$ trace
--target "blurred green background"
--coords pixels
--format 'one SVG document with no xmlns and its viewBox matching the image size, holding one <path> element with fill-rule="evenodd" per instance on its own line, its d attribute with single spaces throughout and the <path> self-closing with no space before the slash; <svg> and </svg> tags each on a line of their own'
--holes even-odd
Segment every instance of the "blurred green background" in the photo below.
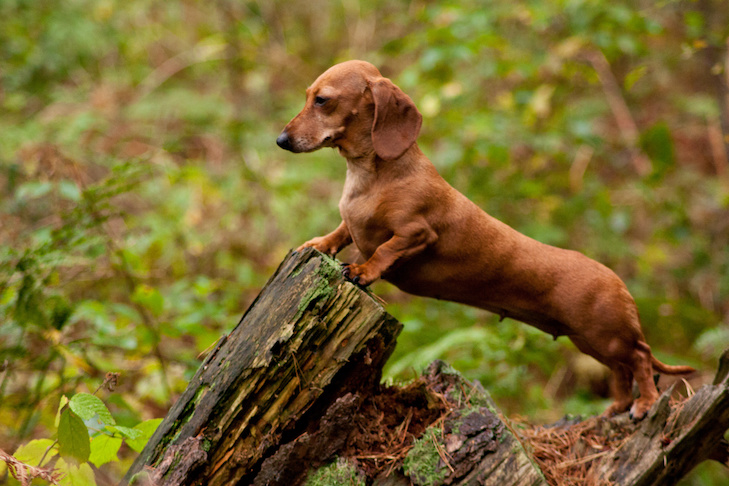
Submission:
<svg viewBox="0 0 729 486">
<path fill-rule="evenodd" d="M 371 61 L 415 100 L 424 117 L 419 144 L 447 180 L 492 215 L 542 242 L 581 251 L 611 267 L 626 281 L 638 304 L 648 340 L 659 359 L 702 369 L 696 385 L 711 377 L 720 352 L 729 345 L 729 108 L 727 99 L 729 8 L 725 0 L 677 1 L 575 0 L 543 1 L 305 1 L 1 0 L 0 7 L 0 420 L 0 447 L 8 452 L 35 437 L 49 437 L 61 395 L 97 389 L 107 371 L 122 372 L 118 389 L 101 395 L 121 425 L 164 415 L 197 368 L 201 354 L 232 328 L 290 248 L 336 227 L 345 165 L 335 150 L 296 156 L 275 147 L 277 133 L 303 106 L 305 88 L 332 63 L 355 58 Z M 534 422 L 551 422 L 565 414 L 600 414 L 607 404 L 605 373 L 568 344 L 522 324 L 462 306 L 406 296 L 384 282 L 372 286 L 405 327 L 386 370 L 389 379 L 406 380 L 435 358 L 445 359 L 471 379 L 479 379 L 508 415 L 524 414 Z M 713 465 L 703 465 L 683 484 L 719 484 L 729 477 Z M 121 460 L 96 471 L 98 481 L 119 479 L 134 455 L 124 448 Z"/>
</svg>

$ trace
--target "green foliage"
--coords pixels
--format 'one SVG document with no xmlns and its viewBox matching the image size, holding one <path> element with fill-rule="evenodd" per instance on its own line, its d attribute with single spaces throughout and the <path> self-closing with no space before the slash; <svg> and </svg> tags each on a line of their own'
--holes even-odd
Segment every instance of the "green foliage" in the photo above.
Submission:
<svg viewBox="0 0 729 486">
<path fill-rule="evenodd" d="M 110 411 L 101 399 L 94 395 L 86 393 L 78 393 L 68 399 L 65 395 L 61 397 L 56 422 L 57 429 L 56 440 L 48 439 L 36 439 L 18 447 L 13 454 L 15 458 L 31 466 L 45 466 L 55 459 L 54 469 L 63 475 L 61 485 L 96 485 L 96 479 L 89 463 L 99 468 L 108 463 L 119 461 L 118 453 L 124 441 L 136 451 L 141 451 L 160 423 L 161 419 L 144 421 L 133 428 L 118 426 Z M 4 475 L 6 466 L 3 462 L 0 466 L 0 477 Z"/>
<path fill-rule="evenodd" d="M 79 0 L 66 2 L 0 1 L 0 386 L 0 423 L 14 425 L 0 431 L 0 443 L 21 453 L 62 429 L 69 482 L 91 477 L 90 463 L 73 464 L 73 456 L 87 457 L 78 422 L 99 421 L 89 438 L 88 460 L 115 480 L 123 474 L 155 425 L 143 419 L 162 416 L 198 366 L 202 354 L 233 326 L 289 249 L 338 225 L 337 206 L 345 171 L 342 159 L 331 150 L 293 156 L 275 147 L 275 136 L 303 104 L 305 86 L 334 62 L 352 58 L 370 59 L 410 95 L 425 116 L 419 144 L 448 181 L 494 216 L 540 241 L 581 251 L 611 267 L 626 281 L 638 304 L 648 341 L 662 359 L 711 369 L 729 340 L 729 188 L 726 164 L 712 147 L 728 116 L 716 94 L 725 75 L 729 12 L 720 0 L 692 3 L 564 0 L 508 2 L 502 0 L 329 2 L 234 2 Z M 385 374 L 403 380 L 435 358 L 444 358 L 471 379 L 480 379 L 506 413 L 524 413 L 550 422 L 565 413 L 599 412 L 605 405 L 590 389 L 564 377 L 581 375 L 572 346 L 525 326 L 461 306 L 405 296 L 385 283 L 373 286 L 405 328 Z M 118 387 L 103 400 L 109 417 L 87 392 L 112 370 L 123 370 Z M 638 133 L 626 137 L 616 119 L 609 91 L 626 105 Z M 605 56 L 616 85 L 609 89 L 591 61 L 597 53 Z M 636 171 L 634 153 L 647 157 L 650 173 Z M 60 439 L 49 454 L 59 455 Z"/>
</svg>

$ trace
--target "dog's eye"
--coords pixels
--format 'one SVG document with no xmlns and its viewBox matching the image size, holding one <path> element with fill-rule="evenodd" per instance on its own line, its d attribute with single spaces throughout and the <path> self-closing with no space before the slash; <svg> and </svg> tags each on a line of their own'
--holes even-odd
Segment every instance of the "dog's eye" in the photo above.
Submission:
<svg viewBox="0 0 729 486">
<path fill-rule="evenodd" d="M 317 106 L 324 106 L 329 100 L 328 98 L 317 96 L 316 98 L 315 96 L 314 104 Z"/>
</svg>

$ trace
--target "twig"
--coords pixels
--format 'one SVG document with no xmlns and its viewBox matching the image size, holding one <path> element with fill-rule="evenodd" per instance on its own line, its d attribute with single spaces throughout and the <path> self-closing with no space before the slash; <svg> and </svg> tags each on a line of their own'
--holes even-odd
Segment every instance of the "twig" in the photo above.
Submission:
<svg viewBox="0 0 729 486">
<path fill-rule="evenodd" d="M 168 59 L 159 66 L 153 71 L 140 83 L 139 88 L 138 98 L 143 98 L 177 73 L 189 67 L 199 63 L 216 60 L 221 60 L 226 58 L 225 47 L 224 43 L 210 43 L 200 42 L 191 49 L 180 53 Z"/>
<path fill-rule="evenodd" d="M 644 176 L 652 172 L 652 163 L 638 147 L 639 131 L 623 96 L 619 85 L 604 54 L 599 50 L 588 50 L 582 54 L 596 71 L 624 143 L 630 152 L 631 160 L 634 168 L 639 175 Z"/>
<path fill-rule="evenodd" d="M 104 380 L 94 392 L 93 395 L 96 395 L 102 388 L 106 386 L 109 391 L 113 391 L 117 386 L 120 373 L 116 372 L 107 372 Z"/>
<path fill-rule="evenodd" d="M 708 122 L 707 132 L 711 150 L 713 164 L 717 175 L 722 178 L 729 175 L 729 158 L 725 149 L 726 143 L 724 139 L 725 137 L 722 131 L 720 120 L 716 118 L 711 118 Z"/>
<path fill-rule="evenodd" d="M 556 468 L 561 469 L 569 468 L 578 465 L 586 463 L 612 452 L 613 450 L 609 449 L 604 451 L 590 455 L 588 455 L 578 459 L 569 460 L 555 465 Z"/>
<path fill-rule="evenodd" d="M 89 203 L 89 212 L 103 230 L 106 236 L 105 243 L 110 253 L 118 258 L 119 264 L 110 261 L 112 267 L 120 273 L 127 286 L 130 295 L 134 293 L 138 285 L 137 280 L 122 249 L 117 245 L 113 231 L 98 211 L 94 203 L 90 198 L 86 198 L 86 202 Z M 149 330 L 153 338 L 153 343 L 152 350 L 160 365 L 160 372 L 162 376 L 162 385 L 168 397 L 172 396 L 171 388 L 168 381 L 166 361 L 159 346 L 160 340 L 159 331 L 155 322 L 149 310 L 144 306 L 132 300 L 132 304 L 141 316 L 143 325 Z"/>
<path fill-rule="evenodd" d="M 42 466 L 47 455 L 53 447 L 57 444 L 58 444 L 58 439 L 55 439 L 53 443 L 48 446 L 44 452 L 44 453 L 39 462 L 39 466 L 37 467 L 42 467 Z"/>
<path fill-rule="evenodd" d="M 455 471 L 448 460 L 446 451 L 443 448 L 438 442 L 432 429 L 429 429 L 431 439 L 441 459 L 451 472 L 452 473 Z"/>
<path fill-rule="evenodd" d="M 591 160 L 595 150 L 590 145 L 581 145 L 577 150 L 569 171 L 569 180 L 571 189 L 575 193 L 579 192 L 582 188 L 584 176 L 588 165 Z M 563 367 L 560 377 L 560 382 L 566 372 Z"/>
</svg>

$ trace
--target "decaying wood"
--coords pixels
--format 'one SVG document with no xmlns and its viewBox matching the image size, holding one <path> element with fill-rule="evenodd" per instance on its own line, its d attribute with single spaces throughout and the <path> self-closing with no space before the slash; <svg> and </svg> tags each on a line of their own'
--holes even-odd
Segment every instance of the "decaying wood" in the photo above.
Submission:
<svg viewBox="0 0 729 486">
<path fill-rule="evenodd" d="M 199 484 L 216 485 L 253 482 L 264 460 L 280 447 L 306 432 L 306 427 L 315 427 L 332 403 L 354 389 L 362 394 L 379 383 L 383 364 L 392 351 L 401 325 L 364 291 L 343 279 L 339 266 L 335 261 L 312 250 L 292 254 L 286 258 L 234 330 L 220 341 L 201 366 L 186 390 L 178 400 L 127 474 L 124 482 L 129 482 L 145 468 L 154 484 Z M 191 454 L 196 460 L 182 461 Z"/>
<path fill-rule="evenodd" d="M 666 390 L 643 421 L 635 423 L 625 414 L 612 418 L 595 417 L 544 427 L 508 421 L 498 410 L 486 391 L 477 383 L 469 383 L 443 362 L 434 362 L 421 377 L 406 386 L 381 386 L 381 369 L 391 352 L 401 327 L 368 292 L 342 279 L 339 263 L 313 250 L 289 254 L 234 330 L 217 344 L 125 477 L 125 482 L 161 485 L 239 484 L 296 486 L 319 476 L 341 477 L 324 484 L 370 484 L 376 486 L 437 485 L 673 485 L 700 462 L 711 459 L 726 463 L 729 458 L 729 444 L 722 438 L 729 425 L 729 350 L 723 355 L 714 383 L 703 387 L 687 400 L 671 400 L 672 389 Z"/>
<path fill-rule="evenodd" d="M 619 449 L 604 457 L 595 467 L 596 475 L 607 479 L 614 484 L 627 485 L 668 485 L 675 484 L 698 464 L 708 459 L 725 458 L 727 453 L 726 442 L 722 439 L 729 425 L 729 349 L 723 355 L 713 384 L 703 386 L 691 398 L 680 403 L 672 409 L 670 405 L 671 389 L 666 390 L 628 441 Z"/>
<path fill-rule="evenodd" d="M 419 379 L 408 385 L 410 400 L 404 397 L 396 398 L 397 392 L 386 401 L 390 408 L 380 413 L 403 413 L 408 405 L 414 405 L 412 398 L 419 395 L 423 398 L 423 408 L 437 409 L 439 413 L 433 416 L 427 428 L 411 427 L 408 418 L 414 415 L 412 407 L 402 423 L 403 427 L 394 427 L 389 431 L 384 419 L 376 426 L 386 430 L 383 434 L 368 429 L 356 418 L 345 425 L 341 433 L 347 436 L 346 444 L 367 443 L 367 450 L 344 446 L 337 455 L 350 458 L 352 467 L 370 480 L 373 486 L 416 485 L 438 485 L 536 486 L 548 484 L 543 475 L 512 430 L 507 426 L 487 392 L 478 384 L 471 384 L 441 360 L 430 365 Z M 367 416 L 362 405 L 352 416 Z M 291 475 L 295 485 L 296 477 Z"/>
<path fill-rule="evenodd" d="M 444 419 L 442 427 L 437 425 L 427 430 L 416 444 L 427 444 L 430 449 L 429 439 L 440 459 L 434 471 L 425 471 L 417 466 L 418 454 L 424 453 L 416 446 L 409 453 L 405 469 L 411 484 L 421 485 L 436 484 L 456 485 L 517 486 L 547 485 L 545 477 L 531 458 L 518 438 L 502 417 L 488 394 L 478 383 L 471 384 L 442 362 L 436 361 L 426 370 L 424 377 L 436 383 L 432 390 L 453 405 Z M 441 430 L 440 438 L 436 439 L 434 430 Z M 433 484 L 433 472 L 438 481 Z"/>
</svg>

